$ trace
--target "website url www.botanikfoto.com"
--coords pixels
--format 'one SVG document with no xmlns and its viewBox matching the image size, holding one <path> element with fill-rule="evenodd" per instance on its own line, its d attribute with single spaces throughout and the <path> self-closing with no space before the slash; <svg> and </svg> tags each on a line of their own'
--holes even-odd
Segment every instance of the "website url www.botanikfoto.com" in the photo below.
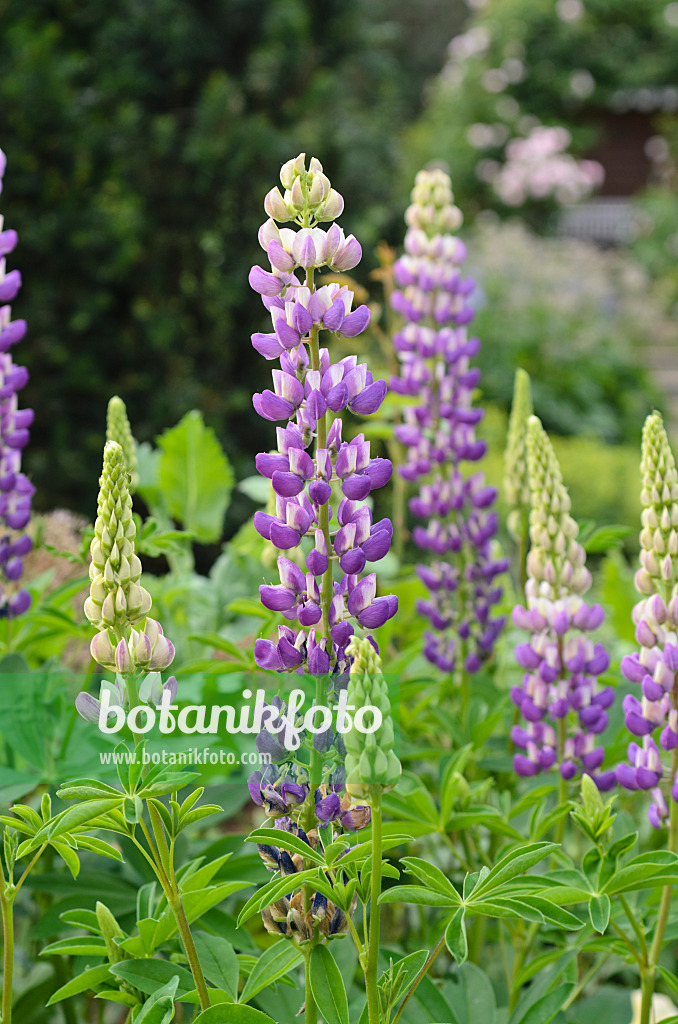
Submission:
<svg viewBox="0 0 678 1024">
<path fill-rule="evenodd" d="M 104 765 L 159 764 L 174 766 L 202 765 L 245 766 L 265 766 L 271 764 L 271 754 L 252 751 L 239 754 L 229 751 L 194 747 L 180 752 L 163 750 L 151 752 L 132 750 L 100 752 L 100 763 Z"/>
</svg>

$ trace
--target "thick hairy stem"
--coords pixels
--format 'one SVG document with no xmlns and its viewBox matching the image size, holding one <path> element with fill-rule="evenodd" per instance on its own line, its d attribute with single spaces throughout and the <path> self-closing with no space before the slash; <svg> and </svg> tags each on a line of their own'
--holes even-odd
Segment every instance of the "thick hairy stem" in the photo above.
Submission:
<svg viewBox="0 0 678 1024">
<path fill-rule="evenodd" d="M 369 1024 L 380 1024 L 380 1004 L 377 984 L 378 978 L 378 960 L 380 936 L 380 917 L 379 898 L 381 893 L 382 841 L 382 791 L 380 786 L 371 786 L 370 791 L 370 798 L 372 821 L 372 863 L 369 936 L 366 972 L 366 987 Z"/>
<path fill-rule="evenodd" d="M 169 902 L 178 927 L 179 931 L 199 997 L 202 1011 L 206 1009 L 211 1005 L 207 988 L 201 965 L 179 892 L 174 892 Z"/>
</svg>

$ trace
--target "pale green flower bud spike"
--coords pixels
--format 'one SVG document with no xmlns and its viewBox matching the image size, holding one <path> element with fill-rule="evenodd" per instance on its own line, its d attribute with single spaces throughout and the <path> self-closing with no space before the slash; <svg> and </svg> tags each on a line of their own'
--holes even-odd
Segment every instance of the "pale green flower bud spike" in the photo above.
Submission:
<svg viewBox="0 0 678 1024">
<path fill-rule="evenodd" d="M 371 789 L 378 787 L 382 792 L 395 787 L 403 771 L 400 762 L 394 751 L 395 740 L 391 708 L 386 682 L 381 667 L 381 659 L 368 639 L 359 640 L 354 638 L 347 649 L 347 654 L 354 659 L 351 664 L 348 691 L 348 705 L 357 709 L 367 706 L 375 707 L 381 714 L 381 723 L 375 731 L 367 734 L 352 727 L 344 736 L 346 755 L 347 791 L 353 795 L 365 798 L 369 797 Z"/>
<path fill-rule="evenodd" d="M 648 595 L 659 593 L 667 602 L 678 594 L 678 472 L 660 412 L 655 411 L 646 418 L 643 430 L 641 466 L 642 482 L 641 501 L 643 508 L 641 517 L 642 529 L 640 536 L 641 552 L 640 557 L 641 567 L 636 575 L 636 585 L 641 594 Z"/>
<path fill-rule="evenodd" d="M 449 175 L 440 168 L 425 169 L 418 172 L 411 195 L 411 205 L 406 209 L 405 220 L 409 227 L 423 231 L 429 238 L 439 234 L 451 233 L 459 229 L 463 221 L 462 213 L 454 202 L 454 196 Z"/>
<path fill-rule="evenodd" d="M 532 415 L 528 421 L 527 444 L 531 505 L 529 521 L 531 548 L 527 561 L 528 581 L 526 585 L 526 596 L 531 602 L 543 597 L 553 601 L 574 594 L 583 594 L 591 585 L 591 577 L 585 565 L 585 550 L 577 541 L 578 525 L 570 513 L 571 503 L 552 444 L 539 419 Z"/>
<path fill-rule="evenodd" d="M 503 487 L 506 502 L 509 508 L 508 525 L 509 531 L 518 542 L 522 540 L 529 515 L 530 505 L 530 491 L 527 455 L 527 443 L 528 421 L 533 412 L 530 376 L 522 369 L 518 369 L 515 374 L 513 398 L 508 427 L 507 442 L 504 457 L 504 471 Z"/>
<path fill-rule="evenodd" d="M 105 446 L 94 538 L 91 543 L 90 594 L 84 605 L 85 613 L 91 624 L 101 631 L 108 631 L 110 640 L 128 639 L 132 627 L 145 620 L 151 608 L 151 597 L 139 583 L 142 571 L 141 563 L 135 551 L 136 529 L 132 513 L 129 476 L 122 447 L 114 441 L 108 441 Z"/>
<path fill-rule="evenodd" d="M 124 401 L 118 396 L 113 396 L 109 401 L 107 411 L 107 422 L 106 437 L 108 441 L 113 441 L 120 445 L 123 451 L 125 461 L 130 477 L 130 492 L 134 493 L 138 483 L 136 444 L 131 429 Z"/>
</svg>

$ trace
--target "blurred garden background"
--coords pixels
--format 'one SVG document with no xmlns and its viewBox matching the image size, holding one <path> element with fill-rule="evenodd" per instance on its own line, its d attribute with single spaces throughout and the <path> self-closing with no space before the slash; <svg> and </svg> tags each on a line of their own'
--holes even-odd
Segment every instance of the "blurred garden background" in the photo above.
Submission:
<svg viewBox="0 0 678 1024">
<path fill-rule="evenodd" d="M 532 374 L 536 411 L 553 434 L 578 518 L 637 527 L 637 449 L 643 418 L 654 405 L 678 426 L 678 176 L 678 3 L 661 0 L 192 0 L 3 0 L 0 45 L 0 141 L 9 159 L 3 204 L 19 234 L 24 287 L 15 311 L 29 321 L 29 337 L 21 350 L 32 376 L 24 398 L 37 412 L 25 466 L 37 486 L 36 508 L 64 507 L 92 516 L 108 398 L 115 392 L 125 399 L 137 440 L 150 441 L 192 409 L 201 410 L 242 480 L 254 472 L 254 455 L 270 445 L 270 431 L 251 409 L 251 393 L 264 387 L 270 368 L 251 357 L 250 333 L 262 329 L 262 306 L 247 284 L 248 269 L 261 258 L 255 235 L 263 218 L 262 200 L 284 161 L 302 150 L 316 155 L 348 204 L 342 227 L 360 237 L 365 255 L 354 284 L 374 306 L 374 330 L 364 343 L 379 352 L 379 332 L 391 329 L 384 294 L 390 262 L 405 233 L 402 219 L 415 171 L 433 161 L 449 170 L 465 220 L 462 231 L 480 296 L 475 326 L 482 341 L 482 389 L 492 453 L 488 474 L 498 483 L 514 369 L 521 365 Z M 252 512 L 251 500 L 241 491 L 229 510 L 225 538 Z"/>
</svg>

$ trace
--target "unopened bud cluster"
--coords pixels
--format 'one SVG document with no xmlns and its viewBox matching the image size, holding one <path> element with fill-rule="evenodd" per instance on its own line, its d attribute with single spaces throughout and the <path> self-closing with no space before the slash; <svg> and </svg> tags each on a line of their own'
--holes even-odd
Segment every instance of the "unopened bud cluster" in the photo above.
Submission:
<svg viewBox="0 0 678 1024">
<path fill-rule="evenodd" d="M 381 725 L 373 732 L 365 734 L 355 729 L 348 730 L 344 738 L 346 753 L 345 767 L 347 791 L 355 796 L 368 797 L 372 788 L 378 786 L 383 791 L 393 788 L 399 780 L 402 772 L 401 764 L 394 750 L 395 736 L 387 685 L 381 668 L 381 658 L 368 638 L 359 641 L 355 638 L 349 646 L 348 653 L 351 659 L 348 693 L 348 704 L 357 707 L 373 707 L 378 709 L 382 717 Z"/>
<path fill-rule="evenodd" d="M 130 477 L 130 491 L 134 492 L 138 481 L 136 443 L 133 436 L 126 409 L 125 404 L 119 396 L 113 396 L 109 401 L 107 411 L 107 424 L 106 434 L 107 440 L 116 442 L 122 448 L 125 464 Z"/>
<path fill-rule="evenodd" d="M 569 513 L 570 501 L 551 442 L 538 419 L 533 416 L 528 421 L 527 446 L 531 502 L 530 533 L 532 546 L 527 562 L 526 607 L 518 605 L 513 610 L 513 623 L 530 634 L 529 640 L 516 646 L 516 660 L 524 671 L 521 684 L 513 688 L 510 695 L 525 722 L 512 728 L 511 738 L 520 751 L 513 759 L 517 774 L 527 777 L 555 768 L 566 782 L 581 772 L 590 775 L 602 791 L 615 785 L 615 771 L 600 771 L 605 757 L 605 747 L 597 741 L 608 724 L 607 710 L 614 701 L 614 689 L 600 686 L 597 679 L 609 668 L 609 657 L 603 645 L 589 637 L 605 620 L 601 605 L 588 605 L 581 596 L 591 582 L 585 563 L 585 551 L 577 541 L 578 525 Z"/>
<path fill-rule="evenodd" d="M 330 181 L 317 158 L 312 157 L 307 170 L 305 164 L 305 153 L 300 155 L 284 164 L 280 174 L 281 183 L 284 189 L 284 195 L 277 186 L 266 195 L 264 203 L 265 210 L 271 219 L 282 223 L 302 217 L 307 211 L 316 222 L 333 221 L 343 213 L 344 201 L 340 194 L 331 187 Z"/>
<path fill-rule="evenodd" d="M 133 517 L 129 475 L 121 445 L 109 440 L 105 447 L 94 539 L 91 543 L 90 592 L 84 607 L 87 618 L 98 631 L 91 644 L 92 655 L 99 664 L 125 674 L 135 669 L 160 670 L 168 667 L 174 656 L 174 647 L 164 636 L 160 624 L 149 617 L 151 598 L 140 582 L 142 572 L 141 563 L 135 551 L 136 529 Z"/>
<path fill-rule="evenodd" d="M 577 540 L 579 526 L 570 514 L 571 504 L 553 448 L 537 417 L 531 416 L 528 422 L 527 447 L 531 502 L 529 522 L 531 547 L 527 565 L 529 578 L 526 590 L 527 597 L 537 599 L 541 597 L 554 601 L 564 596 L 584 593 L 591 585 L 591 575 L 585 565 L 585 551 Z"/>
<path fill-rule="evenodd" d="M 533 413 L 530 379 L 528 374 L 522 369 L 517 369 L 515 377 L 513 400 L 509 421 L 506 447 L 504 459 L 504 493 L 509 512 L 507 526 L 513 537 L 520 542 L 523 537 L 530 512 L 530 490 L 527 449 L 528 422 Z"/>
<path fill-rule="evenodd" d="M 678 473 L 661 415 L 655 411 L 647 419 L 643 430 L 641 468 L 642 481 L 641 498 L 642 503 L 640 545 L 640 567 L 635 578 L 636 586 L 642 596 L 633 613 L 639 652 L 623 658 L 621 666 L 623 676 L 640 687 L 640 696 L 626 695 L 623 705 L 626 727 L 635 738 L 628 747 L 628 763 L 618 765 L 616 778 L 626 789 L 652 791 L 652 802 L 648 814 L 652 826 L 660 827 L 668 817 L 666 799 L 660 785 L 667 777 L 672 799 L 678 803 L 678 775 L 673 766 L 663 766 L 661 754 L 678 750 L 678 589 L 677 585 L 678 545 Z"/>
</svg>

